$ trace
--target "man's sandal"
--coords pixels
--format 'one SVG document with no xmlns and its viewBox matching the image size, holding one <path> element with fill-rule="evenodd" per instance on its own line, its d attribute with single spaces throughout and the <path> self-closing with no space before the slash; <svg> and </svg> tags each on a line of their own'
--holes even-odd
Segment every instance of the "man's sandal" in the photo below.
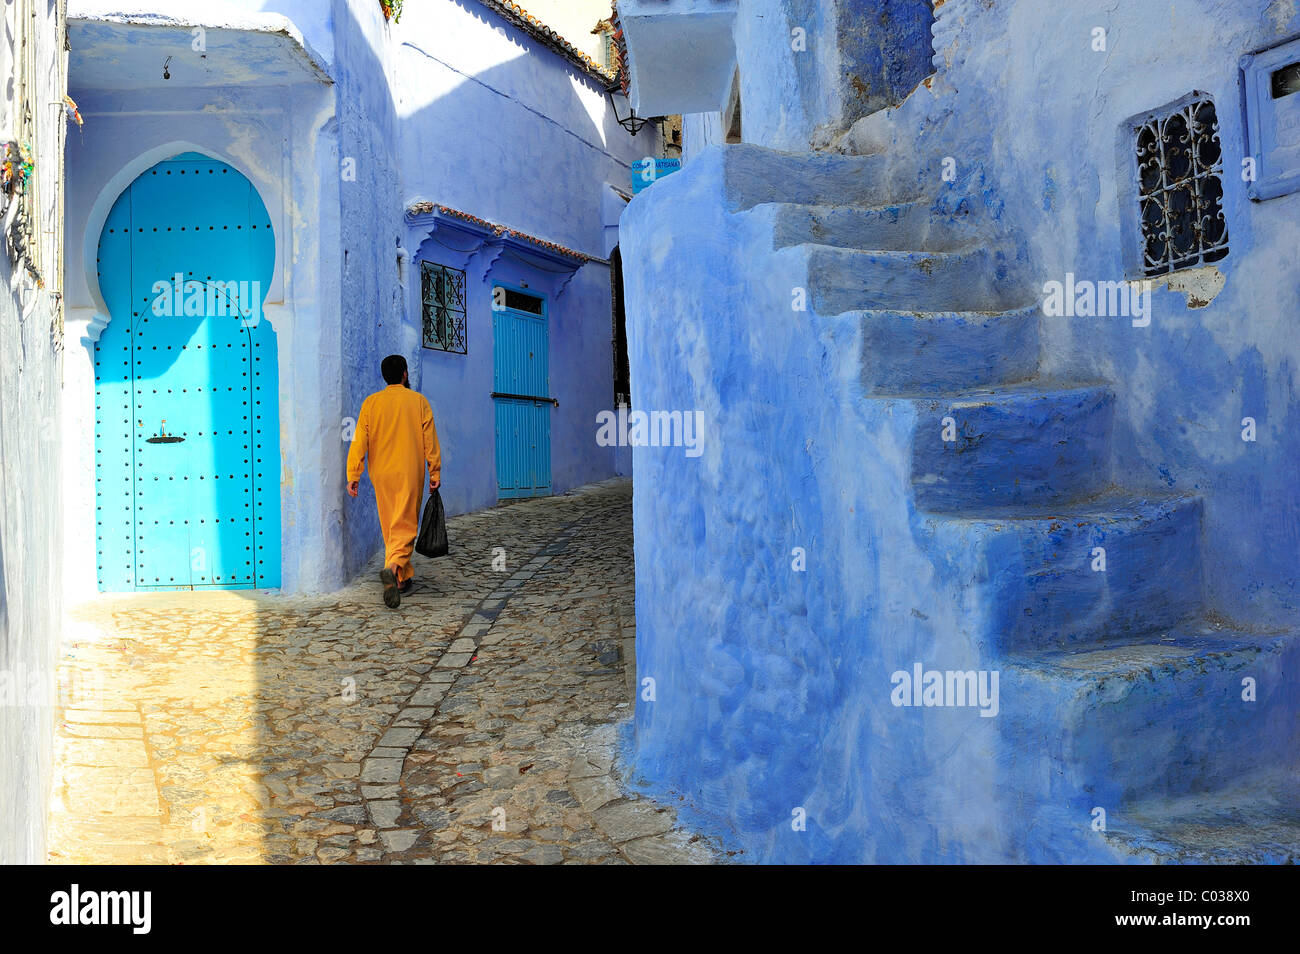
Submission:
<svg viewBox="0 0 1300 954">
<path fill-rule="evenodd" d="M 383 598 L 385 605 L 391 608 L 399 608 L 401 596 L 395 573 L 392 568 L 386 567 L 381 570 L 380 577 L 384 585 Z"/>
</svg>

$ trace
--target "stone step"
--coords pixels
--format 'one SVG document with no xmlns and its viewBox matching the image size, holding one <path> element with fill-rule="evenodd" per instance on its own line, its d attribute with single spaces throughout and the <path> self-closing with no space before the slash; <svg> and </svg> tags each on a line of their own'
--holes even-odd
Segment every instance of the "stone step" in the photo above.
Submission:
<svg viewBox="0 0 1300 954">
<path fill-rule="evenodd" d="M 973 507 L 1052 504 L 1095 495 L 1108 485 L 1114 396 L 1108 387 L 1097 385 L 1056 386 L 1033 382 L 1015 385 L 978 389 L 942 397 L 915 400 L 917 418 L 913 441 L 912 481 L 917 509 L 955 512 Z"/>
<path fill-rule="evenodd" d="M 777 204 L 771 209 L 774 249 L 803 244 L 820 244 L 838 247 L 895 251 L 921 250 L 950 251 L 970 246 L 978 236 L 967 221 L 934 216 L 929 200 L 916 200 L 872 208 L 821 205 Z"/>
<path fill-rule="evenodd" d="M 1146 638 L 1082 651 L 1012 656 L 1002 668 L 1000 707 L 1008 722 L 1001 733 L 1005 750 L 999 754 L 999 765 L 1011 777 L 1037 779 L 1042 789 L 1026 796 L 1085 811 L 1097 806 L 1106 810 L 1108 828 L 1125 807 L 1158 796 L 1164 798 L 1223 790 L 1254 774 L 1290 763 L 1300 740 L 1295 679 L 1300 660 L 1300 641 L 1294 633 L 1248 633 L 1200 623 L 1168 629 Z M 1254 702 L 1243 699 L 1246 679 L 1253 680 Z"/>
<path fill-rule="evenodd" d="M 921 517 L 934 536 L 935 553 L 950 554 L 941 568 L 980 610 L 971 635 L 985 651 L 996 654 L 1074 649 L 1143 636 L 1177 624 L 1200 612 L 1202 597 L 1200 546 L 1202 501 L 1191 495 L 1152 496 L 1110 492 L 1088 501 L 1050 506 L 991 508 L 959 514 L 926 514 Z"/>
<path fill-rule="evenodd" d="M 1224 790 L 1172 798 L 1157 796 L 1107 817 L 1106 838 L 1118 852 L 1140 862 L 1191 864 L 1300 864 L 1300 774 L 1293 769 L 1260 773 Z"/>
<path fill-rule="evenodd" d="M 862 325 L 862 383 L 868 395 L 896 395 L 937 394 L 981 386 L 1011 383 L 1034 377 L 1039 365 L 1039 305 L 1032 305 L 1022 309 L 1000 312 L 915 312 L 896 310 L 872 310 L 855 312 Z"/>
<path fill-rule="evenodd" d="M 887 155 L 849 156 L 826 153 L 786 153 L 754 145 L 741 143 L 725 146 L 722 151 L 724 194 L 727 205 L 733 211 L 741 211 L 766 203 L 881 206 L 897 200 L 906 201 L 917 197 L 907 193 L 902 183 L 902 168 Z"/>
<path fill-rule="evenodd" d="M 944 252 L 893 251 L 848 249 L 825 245 L 809 244 L 801 246 L 807 252 L 809 292 L 814 309 L 820 314 L 830 316 L 850 311 L 895 309 L 919 312 L 938 312 L 968 310 L 992 312 L 1024 307 L 1026 295 L 1018 294 L 1001 254 L 984 246 Z"/>
</svg>

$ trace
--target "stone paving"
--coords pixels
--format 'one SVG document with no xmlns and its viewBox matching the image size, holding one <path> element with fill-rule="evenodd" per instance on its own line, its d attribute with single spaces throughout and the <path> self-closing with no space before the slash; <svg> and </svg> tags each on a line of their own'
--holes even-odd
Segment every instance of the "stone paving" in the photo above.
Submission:
<svg viewBox="0 0 1300 954">
<path fill-rule="evenodd" d="M 422 585 L 395 612 L 381 605 L 378 563 L 344 591 L 316 598 L 221 592 L 107 596 L 77 609 L 68 621 L 61 671 L 67 707 L 59 710 L 56 776 L 50 815 L 50 861 L 69 863 L 709 863 L 725 859 L 705 839 L 679 826 L 672 808 L 626 794 L 613 760 L 619 723 L 630 717 L 635 674 L 630 483 L 610 480 L 563 496 L 516 503 L 450 519 L 451 555 L 433 562 L 416 556 L 415 575 Z"/>
</svg>

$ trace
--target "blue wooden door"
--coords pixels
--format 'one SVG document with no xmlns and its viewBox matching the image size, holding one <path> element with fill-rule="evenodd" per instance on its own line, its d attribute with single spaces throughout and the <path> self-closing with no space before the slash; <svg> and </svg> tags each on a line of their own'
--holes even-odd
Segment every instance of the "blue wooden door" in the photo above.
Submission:
<svg viewBox="0 0 1300 954">
<path fill-rule="evenodd" d="M 499 498 L 513 498 L 548 495 L 551 491 L 550 419 L 553 403 L 550 398 L 548 358 L 549 342 L 546 299 L 524 291 L 498 286 L 493 291 L 494 345 L 494 386 L 496 441 L 496 463 Z"/>
<path fill-rule="evenodd" d="M 188 152 L 148 169 L 116 200 L 100 237 L 98 275 L 111 320 L 96 345 L 96 487 L 99 584 L 102 590 L 276 587 L 280 582 L 278 383 L 275 334 L 260 312 L 274 266 L 274 237 L 265 207 L 247 179 L 229 165 Z"/>
</svg>

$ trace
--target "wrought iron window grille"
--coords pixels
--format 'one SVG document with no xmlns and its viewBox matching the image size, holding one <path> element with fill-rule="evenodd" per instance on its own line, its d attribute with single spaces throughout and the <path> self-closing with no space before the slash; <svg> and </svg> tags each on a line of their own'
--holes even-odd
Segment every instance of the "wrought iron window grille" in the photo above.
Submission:
<svg viewBox="0 0 1300 954">
<path fill-rule="evenodd" d="M 430 349 L 462 354 L 467 354 L 466 310 L 465 303 L 465 271 L 423 261 L 421 267 L 423 346 Z"/>
<path fill-rule="evenodd" d="M 1148 278 L 1222 260 L 1229 253 L 1228 230 L 1223 207 L 1222 148 L 1215 105 L 1209 97 L 1200 96 L 1152 113 L 1138 120 L 1134 125 L 1142 246 L 1142 270 Z"/>
</svg>

